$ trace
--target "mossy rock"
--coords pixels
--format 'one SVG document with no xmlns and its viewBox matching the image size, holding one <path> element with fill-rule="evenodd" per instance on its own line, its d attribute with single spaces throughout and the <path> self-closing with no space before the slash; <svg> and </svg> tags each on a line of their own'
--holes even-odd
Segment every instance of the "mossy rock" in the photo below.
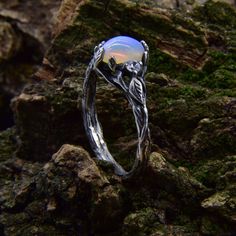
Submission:
<svg viewBox="0 0 236 236">
<path fill-rule="evenodd" d="M 181 235 L 185 236 L 198 235 L 198 228 L 191 225 L 187 226 L 187 225 L 183 226 L 179 225 L 168 225 L 160 223 L 159 219 L 158 218 L 158 210 L 153 209 L 149 208 L 144 208 L 146 209 L 143 209 L 138 212 L 132 213 L 127 216 L 124 221 L 123 231 L 123 235 L 127 236 L 132 235 L 144 236 L 149 235 L 156 235 L 160 236 L 169 235 Z"/>
<path fill-rule="evenodd" d="M 235 156 L 227 156 L 223 159 L 213 160 L 207 160 L 199 161 L 199 162 L 191 171 L 191 172 L 197 180 L 201 182 L 206 186 L 211 188 L 215 188 L 219 190 L 221 189 L 221 190 L 234 183 L 234 179 L 232 174 L 234 173 L 236 166 L 235 162 L 236 164 Z"/>
<path fill-rule="evenodd" d="M 12 103 L 19 139 L 17 156 L 25 160 L 17 159 L 24 167 L 21 175 L 33 182 L 24 194 L 20 184 L 19 172 L 3 177 L 4 190 L 7 198 L 3 199 L 3 206 L 10 212 L 3 211 L 20 227 L 14 231 L 4 223 L 6 232 L 19 232 L 26 235 L 43 233 L 44 229 L 51 234 L 77 235 L 79 230 L 88 234 L 104 235 L 121 234 L 120 230 L 123 217 L 123 235 L 198 235 L 199 233 L 212 234 L 216 232 L 230 232 L 232 211 L 228 207 L 235 203 L 227 200 L 228 208 L 215 211 L 224 220 L 224 224 L 216 227 L 217 221 L 202 218 L 211 214 L 211 209 L 203 209 L 199 203 L 204 199 L 208 202 L 214 199 L 213 195 L 228 192 L 233 195 L 234 161 L 226 157 L 235 155 L 235 100 L 235 77 L 236 59 L 234 54 L 236 38 L 235 27 L 235 10 L 224 3 L 208 2 L 191 13 L 184 12 L 164 11 L 149 5 L 150 1 L 143 5 L 129 0 L 113 1 L 89 0 L 80 2 L 80 7 L 73 9 L 71 21 L 58 31 L 44 60 L 44 68 L 39 71 L 39 75 L 46 71 L 43 78 L 50 81 L 42 81 L 26 88 Z M 74 151 L 59 160 L 55 158 L 48 162 L 53 154 L 64 143 L 82 145 L 92 153 L 83 126 L 81 113 L 82 79 L 95 45 L 113 36 L 122 34 L 128 35 L 147 42 L 150 47 L 149 77 L 147 77 L 148 103 L 153 144 L 152 148 L 159 152 L 150 162 L 150 171 L 132 181 L 121 181 L 118 177 L 114 177 L 112 166 L 101 164 L 101 173 L 94 161 L 92 166 L 99 177 L 91 169 L 91 165 L 77 171 L 83 165 L 79 164 Z M 136 143 L 130 145 L 128 138 L 135 139 L 136 129 L 131 110 L 127 102 L 117 90 L 99 80 L 97 96 L 98 115 L 104 129 L 105 139 L 115 152 L 118 161 L 126 167 L 132 163 L 130 156 L 135 157 Z M 9 138 L 5 132 L 0 134 L 0 147 L 3 151 L 3 161 L 7 161 L 12 154 Z M 21 194 L 19 204 L 15 200 L 12 190 L 13 186 Z M 12 160 L 3 164 L 1 169 L 11 166 L 10 170 L 16 170 Z M 29 223 L 26 216 L 16 210 L 28 212 L 35 218 Z M 32 176 L 28 176 L 24 171 L 27 167 Z M 47 163 L 42 169 L 38 162 Z M 32 172 L 34 166 L 38 166 L 40 174 L 38 169 Z M 225 21 L 229 24 L 224 28 Z M 188 168 L 194 176 L 189 173 Z"/>
<path fill-rule="evenodd" d="M 201 223 L 201 233 L 204 235 L 223 235 L 227 232 L 228 234 L 232 234 L 233 232 L 233 228 L 224 223 L 221 219 L 217 219 L 215 216 L 211 215 L 207 215 L 203 217 L 202 216 Z"/>
<path fill-rule="evenodd" d="M 236 205 L 236 197 L 235 190 L 234 190 L 236 185 L 235 185 L 230 189 L 226 190 L 217 192 L 208 198 L 206 199 L 201 203 L 202 207 L 210 211 L 215 213 L 217 215 L 227 219 L 232 223 L 235 223 L 236 219 L 235 213 Z"/>
<path fill-rule="evenodd" d="M 172 73 L 172 75 L 181 71 L 189 66 L 182 65 L 182 61 L 187 65 L 194 67 L 200 66 L 206 58 L 203 56 L 202 60 L 197 60 L 206 49 L 207 45 L 204 35 L 204 31 L 187 16 L 181 19 L 178 15 L 166 13 L 157 8 L 149 8 L 150 11 L 146 11 L 143 7 L 137 5 L 132 1 L 113 1 L 106 5 L 100 1 L 88 1 L 80 5 L 76 16 L 71 24 L 56 37 L 52 46 L 47 55 L 48 60 L 57 68 L 57 71 L 61 71 L 70 65 L 76 65 L 77 61 L 87 63 L 93 50 L 94 46 L 102 41 L 117 35 L 129 35 L 141 40 L 142 38 L 150 45 L 150 63 L 149 65 L 150 71 L 159 71 Z M 173 45 L 168 50 L 168 45 Z M 190 51 L 186 54 L 186 48 Z M 178 53 L 182 54 L 181 58 Z M 159 44 L 157 48 L 157 41 Z M 178 17 L 179 21 L 176 20 Z"/>
<path fill-rule="evenodd" d="M 12 129 L 7 129 L 7 130 L 0 133 L 0 161 L 4 161 L 9 159 L 12 158 L 13 158 L 14 153 L 16 150 L 16 141 L 15 137 L 16 133 L 15 132 L 15 128 L 10 128 Z"/>
<path fill-rule="evenodd" d="M 235 125 L 234 119 L 230 118 L 217 118 L 219 119 L 207 120 L 203 121 L 196 130 L 191 141 L 191 145 L 193 148 L 193 156 L 197 158 L 215 158 L 215 159 L 229 155 L 235 154 L 236 141 L 234 129 Z"/>
<path fill-rule="evenodd" d="M 15 118 L 18 129 L 18 131 L 21 141 L 18 151 L 18 156 L 27 159 L 43 161 L 50 159 L 52 154 L 65 142 L 78 143 L 78 134 L 81 134 L 83 129 L 82 125 L 79 121 L 81 120 L 81 114 L 77 107 L 77 103 L 78 93 L 76 89 L 67 87 L 63 89 L 56 85 L 51 83 L 46 84 L 40 84 L 26 88 L 25 92 L 13 101 L 13 109 L 15 113 Z M 73 130 L 75 135 L 71 135 Z"/>
<path fill-rule="evenodd" d="M 195 16 L 195 19 L 200 20 L 208 25 L 210 28 L 217 29 L 217 27 L 222 27 L 222 29 L 235 29 L 236 25 L 236 11 L 234 7 L 226 3 L 219 1 L 208 0 L 204 5 L 196 8 L 194 12 L 193 16 Z"/>
<path fill-rule="evenodd" d="M 157 228 L 163 229 L 164 228 L 158 221 L 158 217 L 157 213 L 154 209 L 148 208 L 144 208 L 146 209 L 143 209 L 138 212 L 132 213 L 127 216 L 124 221 L 123 231 L 123 235 L 137 235 L 139 236 L 152 235 L 153 231 Z"/>
</svg>

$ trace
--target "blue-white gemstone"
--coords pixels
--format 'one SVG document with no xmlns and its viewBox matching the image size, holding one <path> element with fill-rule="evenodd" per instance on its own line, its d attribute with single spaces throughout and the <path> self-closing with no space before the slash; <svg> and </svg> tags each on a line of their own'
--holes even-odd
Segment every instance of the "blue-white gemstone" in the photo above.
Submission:
<svg viewBox="0 0 236 236">
<path fill-rule="evenodd" d="M 109 63 L 108 62 L 111 57 L 115 58 L 117 64 L 122 64 L 129 61 L 141 61 L 143 56 L 144 51 L 144 47 L 143 46 L 140 42 L 133 38 L 126 36 L 119 36 L 110 39 L 103 45 L 104 49 L 104 53 L 103 60 L 105 63 Z"/>
</svg>

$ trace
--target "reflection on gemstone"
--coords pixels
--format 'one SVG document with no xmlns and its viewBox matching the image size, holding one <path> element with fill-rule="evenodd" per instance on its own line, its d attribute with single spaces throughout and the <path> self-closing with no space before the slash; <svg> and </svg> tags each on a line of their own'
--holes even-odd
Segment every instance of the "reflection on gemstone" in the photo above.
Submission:
<svg viewBox="0 0 236 236">
<path fill-rule="evenodd" d="M 141 61 L 144 52 L 144 48 L 142 44 L 138 41 L 130 37 L 124 36 L 119 36 L 113 38 L 109 40 L 103 45 L 104 49 L 104 54 L 103 61 L 108 64 L 109 59 L 112 57 L 116 58 L 115 59 L 117 64 L 121 64 L 126 62 L 135 60 L 136 61 Z"/>
</svg>

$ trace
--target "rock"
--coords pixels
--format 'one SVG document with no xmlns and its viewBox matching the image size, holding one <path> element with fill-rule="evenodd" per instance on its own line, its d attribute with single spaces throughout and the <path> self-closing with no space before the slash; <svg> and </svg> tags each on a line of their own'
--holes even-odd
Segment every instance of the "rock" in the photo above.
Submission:
<svg viewBox="0 0 236 236">
<path fill-rule="evenodd" d="M 35 172 L 22 179 L 15 183 L 8 181 L 10 186 L 5 186 L 0 199 L 3 203 L 1 209 L 3 212 L 0 219 L 1 224 L 4 225 L 4 231 L 5 235 L 17 235 L 19 232 L 26 235 L 30 235 L 41 232 L 46 229 L 50 232 L 57 232 L 56 227 L 59 225 L 65 228 L 57 235 L 68 235 L 69 231 L 72 235 L 76 235 L 75 231 L 83 235 L 88 235 L 90 231 L 96 234 L 103 233 L 118 229 L 122 220 L 123 210 L 123 205 L 121 196 L 119 192 L 119 186 L 113 187 L 104 174 L 98 168 L 95 162 L 83 148 L 70 145 L 63 145 L 59 151 L 52 157 L 51 161 L 45 164 L 41 169 L 37 168 Z M 20 209 L 22 203 L 24 207 L 21 213 L 6 211 L 10 208 L 15 208 Z M 11 199 L 3 198 L 4 194 L 9 198 L 9 191 L 12 191 L 12 183 L 13 185 L 13 195 Z M 22 165 L 22 170 L 27 167 L 31 169 L 30 165 L 23 161 Z M 42 223 L 49 218 L 52 219 L 51 223 Z M 89 220 L 89 228 L 84 227 Z M 19 184 L 22 184 L 16 188 L 14 187 Z M 58 216 L 57 212 L 61 212 Z M 78 229 L 78 225 L 82 226 Z"/>
<path fill-rule="evenodd" d="M 15 137 L 15 129 L 13 128 L 11 129 L 9 129 L 2 132 L 0 132 L 0 151 L 1 149 L 0 156 L 0 161 L 4 161 L 9 159 L 13 157 L 16 147 L 16 141 L 14 135 Z"/>
<path fill-rule="evenodd" d="M 72 210 L 72 214 L 76 214 L 77 209 L 85 214 L 81 220 L 86 220 L 87 216 L 90 218 L 91 226 L 91 230 L 98 232 L 108 231 L 119 226 L 122 214 L 122 203 L 118 188 L 114 188 L 102 172 L 98 168 L 94 161 L 84 149 L 70 145 L 63 145 L 59 151 L 54 155 L 51 161 L 45 165 L 38 178 L 37 185 L 37 190 L 47 198 L 54 199 L 49 201 L 47 209 L 51 211 L 59 210 L 61 201 L 68 205 L 68 213 Z M 76 205 L 74 210 L 70 209 L 74 204 Z M 75 216 L 75 220 L 79 220 L 78 216 Z"/>
<path fill-rule="evenodd" d="M 214 235 L 221 234 L 223 235 L 224 233 L 229 231 L 229 229 L 227 229 L 227 226 L 223 224 L 222 223 L 221 219 L 217 219 L 217 217 L 210 215 L 206 215 L 208 216 L 204 216 L 201 221 L 201 233 L 204 235 Z M 229 234 L 234 234 L 234 230 L 231 226 Z"/>
<path fill-rule="evenodd" d="M 199 71 L 190 69 L 196 66 L 204 67 L 211 59 L 210 54 L 202 52 L 200 54 L 205 56 L 196 55 L 195 49 L 205 50 L 208 46 L 204 33 L 209 28 L 201 28 L 193 21 L 189 15 L 184 18 L 176 13 L 172 15 L 168 12 L 158 9 L 142 12 L 142 17 L 136 14 L 137 9 L 130 7 L 133 3 L 130 6 L 123 2 L 122 9 L 127 9 L 126 18 L 122 17 L 119 27 L 125 32 L 136 35 L 136 37 L 145 39 L 150 46 L 150 63 L 149 70 L 156 74 L 156 70 L 167 77 L 170 84 L 160 89 L 151 84 L 148 88 L 148 104 L 150 116 L 150 120 L 153 125 L 170 134 L 168 139 L 164 143 L 158 138 L 154 138 L 154 142 L 159 145 L 166 143 L 164 148 L 168 148 L 171 156 L 178 152 L 185 159 L 192 158 L 192 151 L 195 147 L 190 147 L 191 136 L 199 121 L 207 117 L 231 116 L 223 109 L 231 103 L 228 98 L 222 100 L 222 96 L 216 97 L 206 88 L 172 82 L 174 77 L 181 81 L 195 79 L 196 84 L 208 76 Z M 119 13 L 112 11 L 116 8 L 115 4 L 109 4 L 108 16 L 103 23 L 103 17 L 98 14 L 91 14 L 91 11 L 101 12 L 103 8 L 106 9 L 106 5 L 98 2 L 81 2 L 77 9 L 77 1 L 63 2 L 58 18 L 63 22 L 61 26 L 65 23 L 62 30 L 58 29 L 54 42 L 52 46 L 44 59 L 45 67 L 36 74 L 39 79 L 60 80 L 66 83 L 74 78 L 79 77 L 76 83 L 70 83 L 71 89 L 75 86 L 75 92 L 77 86 L 81 88 L 82 77 L 86 69 L 86 65 L 91 55 L 91 51 L 95 44 L 107 37 L 118 34 L 109 25 L 111 21 L 106 21 L 110 13 L 114 16 Z M 50 135 L 48 144 L 45 144 L 47 134 L 56 132 L 59 133 L 60 128 L 55 131 L 48 131 L 51 121 L 43 114 L 44 118 L 39 122 L 38 116 L 35 122 L 31 122 L 39 124 L 38 129 L 42 123 L 49 124 L 42 131 L 42 135 L 38 135 L 39 143 L 44 143 L 43 147 L 46 147 L 46 157 L 40 157 L 44 154 L 32 158 L 48 160 L 51 154 L 57 150 L 64 143 L 84 143 L 81 137 L 72 139 L 76 134 L 67 137 L 62 135 Z M 135 132 L 135 127 L 132 121 L 132 114 L 127 115 L 129 121 L 124 124 L 117 120 L 116 117 L 126 115 L 124 105 L 128 107 L 126 103 L 119 101 L 118 106 L 112 117 L 115 123 L 108 122 L 104 119 L 107 126 L 104 130 L 111 130 L 111 126 L 116 127 L 129 127 L 131 132 Z M 139 20 L 139 17 L 143 18 L 154 17 L 156 22 L 170 29 L 171 34 L 168 36 L 159 26 L 152 28 L 152 24 L 144 25 L 140 24 L 140 30 L 133 32 L 124 28 L 125 22 L 131 14 L 133 17 L 131 21 L 145 22 L 145 20 Z M 21 150 L 29 148 L 31 154 L 42 148 L 32 150 L 28 147 L 23 148 L 24 143 L 30 146 L 35 134 L 30 131 L 27 126 L 29 122 L 22 118 L 20 108 L 16 113 L 16 119 L 21 128 L 20 137 L 23 141 Z M 97 106 L 103 110 L 102 115 L 108 117 L 110 111 L 108 107 L 115 103 L 109 98 L 109 102 L 103 103 Z M 98 22 L 97 30 L 102 32 L 100 36 L 93 32 L 90 27 L 90 21 L 94 21 L 94 15 L 97 15 L 96 22 Z M 150 28 L 154 35 L 158 36 L 154 39 L 146 38 L 144 29 Z M 43 91 L 54 94 L 58 99 L 65 100 L 60 98 L 54 92 L 50 92 L 50 86 L 54 89 L 60 86 L 52 84 Z M 69 124 L 64 130 L 69 130 L 73 133 L 79 133 L 80 127 L 74 127 L 71 129 Z M 36 96 L 41 92 L 36 89 L 31 87 L 33 91 L 28 90 L 28 93 L 32 93 Z M 189 48 L 186 60 L 180 52 L 180 50 L 186 52 L 185 47 Z M 78 114 L 74 106 L 66 106 L 72 110 L 67 113 Z M 53 107 L 51 99 L 54 98 L 48 96 L 45 103 Z M 167 81 L 162 76 L 158 83 L 166 85 Z M 196 43 L 194 49 L 187 47 L 190 41 Z M 57 122 L 65 124 L 67 122 L 64 116 Z M 78 27 L 72 25 L 82 24 L 83 30 L 77 31 Z M 228 10 L 228 6 L 214 4 L 215 8 L 224 7 Z M 173 44 L 173 35 L 179 35 L 178 40 Z M 84 42 L 89 44 L 81 45 L 81 37 L 85 37 Z M 178 42 L 176 49 L 170 48 L 168 45 L 174 45 Z M 200 61 L 191 61 L 194 57 L 201 58 Z M 80 115 L 75 115 L 76 119 L 81 123 Z M 159 41 L 158 48 L 154 46 L 156 41 Z M 41 113 L 45 114 L 44 111 L 39 109 L 37 114 Z M 174 69 L 177 75 L 170 75 Z M 24 104 L 23 100 L 19 99 L 19 104 Z M 99 28 L 101 23 L 107 26 Z M 172 54 L 176 52 L 181 54 L 176 56 Z M 75 99 L 72 97 L 72 103 L 75 104 Z M 70 13 L 66 19 L 66 12 Z M 104 86 L 104 90 L 111 91 Z M 108 93 L 100 98 L 107 97 Z M 81 16 L 76 18 L 76 13 Z M 31 115 L 30 120 L 35 120 Z M 202 22 L 206 22 L 199 16 Z M 63 88 L 62 93 L 67 92 Z M 116 90 L 112 88 L 112 94 Z M 15 106 L 16 110 L 21 106 Z M 202 7 L 197 11 L 201 12 Z M 88 22 L 84 19 L 91 19 Z M 134 10 L 134 14 L 129 13 Z M 89 32 L 89 34 L 84 34 L 84 32 Z M 182 34 L 187 34 L 184 38 Z M 119 100 L 115 96 L 115 101 Z M 72 122 L 74 126 L 77 122 Z M 25 127 L 28 131 L 24 132 Z M 177 25 L 173 24 L 175 20 Z M 58 141 L 58 144 L 52 144 Z M 234 15 L 232 12 L 232 20 Z M 183 76 L 185 73 L 187 78 Z M 118 133 L 115 137 L 119 137 Z M 103 106 L 107 107 L 105 110 Z"/>
<path fill-rule="evenodd" d="M 166 134 L 168 133 L 171 137 L 170 139 L 163 135 L 160 137 L 155 131 L 157 128 L 152 128 L 153 132 L 152 136 L 154 143 L 158 144 L 162 147 L 165 146 L 171 156 L 175 156 L 175 153 L 181 153 L 181 157 L 177 158 L 189 159 L 197 161 L 201 158 L 207 158 L 210 156 L 217 158 L 234 153 L 235 139 L 234 128 L 234 120 L 230 117 L 234 117 L 234 98 L 226 97 L 217 97 L 208 95 L 208 99 L 203 97 L 207 96 L 207 91 L 198 89 L 191 87 L 184 87 L 180 84 L 174 87 L 169 86 L 159 89 L 159 91 L 154 93 L 156 89 L 153 84 L 149 92 L 150 100 L 149 104 L 150 121 L 154 127 L 159 126 L 162 131 Z M 157 110 L 154 105 L 156 98 L 159 102 L 159 107 Z M 228 127 L 225 129 L 222 127 Z"/>
<path fill-rule="evenodd" d="M 147 81 L 153 83 L 157 84 L 161 86 L 167 86 L 169 83 L 169 81 L 168 77 L 164 74 L 156 74 L 152 72 L 150 74 L 149 72 L 146 76 Z"/>
<path fill-rule="evenodd" d="M 59 167 L 62 167 L 71 168 L 71 172 L 75 167 L 76 174 L 79 179 L 83 182 L 94 187 L 100 187 L 102 188 L 109 183 L 105 176 L 102 176 L 95 162 L 89 156 L 89 155 L 84 149 L 70 145 L 63 145 L 59 150 L 58 152 L 53 155 L 52 160 L 55 165 Z M 48 166 L 46 163 L 45 168 L 46 172 L 48 170 Z"/>
<path fill-rule="evenodd" d="M 236 184 L 235 177 L 235 173 L 236 168 L 235 161 L 235 156 L 227 156 L 223 160 L 215 162 L 209 161 L 205 164 L 201 171 L 200 167 L 195 173 L 199 175 L 203 178 L 204 174 L 207 176 L 207 172 L 212 171 L 212 180 L 207 183 L 215 186 L 216 190 L 215 193 L 210 196 L 202 201 L 201 206 L 211 212 L 221 217 L 225 218 L 231 222 L 234 223 L 236 219 L 235 211 L 236 207 L 236 199 L 235 188 Z"/>
<path fill-rule="evenodd" d="M 146 209 L 141 210 L 138 212 L 132 213 L 127 216 L 124 221 L 123 230 L 123 235 L 152 235 L 153 230 L 162 224 L 158 223 L 158 214 L 155 210 L 150 208 L 146 208 Z"/>
<path fill-rule="evenodd" d="M 135 213 L 133 213 L 129 215 L 125 218 L 124 223 L 122 235 L 126 236 L 133 235 L 143 236 L 148 235 L 154 236 L 175 235 L 184 235 L 188 236 L 193 235 L 195 236 L 200 235 L 196 232 L 194 228 L 181 226 L 171 225 L 164 225 L 159 222 L 158 217 L 158 212 L 152 209 L 148 208 Z"/>
<path fill-rule="evenodd" d="M 0 3 L 0 16 L 6 19 L 10 19 L 11 21 L 15 22 L 18 28 L 23 32 L 31 36 L 36 39 L 45 46 L 49 45 L 50 39 L 51 34 L 53 26 L 56 22 L 56 12 L 60 5 L 60 0 L 49 1 L 47 0 L 41 0 L 34 4 L 27 2 L 22 2 L 13 0 L 5 1 Z"/>
<path fill-rule="evenodd" d="M 52 154 L 62 145 L 65 143 L 76 143 L 80 142 L 84 143 L 84 136 L 83 125 L 81 115 L 81 110 L 77 109 L 77 105 L 78 93 L 76 88 L 69 88 L 67 87 L 63 89 L 55 84 L 50 83 L 46 86 L 42 84 L 31 86 L 28 90 L 29 92 L 22 93 L 19 97 L 15 98 L 13 102 L 13 108 L 21 141 L 18 154 L 19 156 L 27 159 L 43 161 L 50 159 Z"/>
<path fill-rule="evenodd" d="M 204 186 L 190 175 L 184 168 L 178 168 L 178 169 L 171 164 L 167 162 L 161 154 L 157 153 L 152 153 L 150 157 L 149 163 L 149 167 L 147 169 L 147 173 L 149 184 L 154 187 L 154 186 L 159 189 L 165 190 L 166 192 L 171 193 L 177 196 L 181 197 L 181 201 L 185 204 L 193 204 L 194 201 L 197 205 L 197 198 L 202 198 L 208 191 L 205 186 Z"/>
<path fill-rule="evenodd" d="M 82 78 L 75 77 L 64 81 L 63 86 L 54 82 L 44 82 L 26 87 L 23 93 L 12 101 L 12 106 L 15 116 L 15 121 L 18 127 L 19 143 L 18 155 L 24 159 L 43 161 L 50 159 L 52 154 L 65 143 L 75 144 L 80 143 L 84 146 L 89 148 L 88 140 L 84 130 L 81 107 L 82 85 Z M 107 141 L 116 139 L 136 131 L 135 124 L 132 119 L 133 115 L 128 103 L 123 97 L 120 91 L 107 85 L 104 81 L 98 86 L 97 99 L 96 103 L 100 120 L 104 128 Z M 117 101 L 116 104 L 117 109 L 110 110 L 111 107 L 114 107 L 114 101 Z M 121 121 L 118 116 L 122 114 L 125 118 Z M 117 133 L 111 132 L 117 126 Z M 57 127 L 55 130 L 53 127 Z"/>
<path fill-rule="evenodd" d="M 233 7 L 221 2 L 208 1 L 203 5 L 193 9 L 197 1 L 175 1 L 180 6 L 177 11 L 158 7 L 158 4 L 171 4 L 171 1 L 136 1 L 130 0 L 110 1 L 90 0 L 86 1 L 74 0 L 62 1 L 55 28 L 52 13 L 58 1 L 42 0 L 32 5 L 27 1 L 5 1 L 0 4 L 5 9 L 0 11 L 1 20 L 8 23 L 22 38 L 21 48 L 1 68 L 0 79 L 8 82 L 1 83 L 1 101 L 9 100 L 30 77 L 42 60 L 42 53 L 49 43 L 48 33 L 53 30 L 53 40 L 43 60 L 43 65 L 34 76 L 34 83 L 28 86 L 11 102 L 16 122 L 16 130 L 12 134 L 8 131 L 0 134 L 0 178 L 1 194 L 0 235 L 33 235 L 37 234 L 56 235 L 133 235 L 166 235 L 233 234 L 235 230 L 234 224 L 235 154 L 235 82 L 236 61 L 235 57 L 236 13 Z M 147 79 L 149 119 L 153 145 L 149 164 L 145 172 L 132 179 L 124 181 L 114 175 L 111 165 L 94 161 L 84 148 L 92 153 L 85 134 L 81 114 L 81 101 L 83 77 L 95 45 L 114 36 L 127 34 L 139 40 L 144 39 L 150 47 L 150 58 Z M 115 158 L 126 167 L 132 165 L 136 149 L 136 129 L 131 109 L 119 91 L 102 80 L 98 79 L 96 108 L 103 127 L 105 138 Z M 12 59 L 22 58 L 22 49 L 29 56 L 30 64 L 12 64 Z M 41 9 L 33 15 L 35 8 Z M 47 16 L 42 19 L 41 12 Z M 31 58 L 33 50 L 35 58 Z M 20 81 L 13 85 L 12 81 Z M 73 146 L 79 144 L 83 147 Z"/>
<path fill-rule="evenodd" d="M 232 188 L 229 190 L 218 192 L 206 199 L 201 203 L 202 207 L 221 216 L 226 218 L 232 222 L 235 223 L 236 219 L 236 213 L 235 215 L 236 209 L 236 202 L 235 185 L 234 188 Z"/>
<path fill-rule="evenodd" d="M 32 177 L 36 175 L 39 171 L 42 165 L 38 163 L 31 163 L 15 158 L 9 158 L 9 159 L 1 163 L 0 168 L 0 179 L 1 191 L 0 195 L 1 211 L 10 211 L 15 209 L 19 209 L 27 204 L 27 201 L 32 197 L 31 195 L 33 188 L 33 181 Z"/>
<path fill-rule="evenodd" d="M 119 1 L 120 8 L 124 14 L 122 16 L 118 10 L 116 2 L 102 3 L 99 1 L 80 1 L 79 8 L 76 12 L 76 1 L 63 2 L 65 3 L 61 6 L 61 10 L 59 17 L 63 22 L 62 24 L 68 25 L 67 20 L 71 24 L 64 30 L 58 34 L 46 57 L 55 68 L 55 74 L 60 74 L 66 69 L 68 64 L 83 63 L 87 63 L 91 55 L 91 51 L 97 43 L 103 40 L 129 31 L 129 35 L 134 35 L 138 39 L 144 39 L 150 46 L 151 58 L 157 57 L 150 64 L 151 71 L 157 70 L 158 61 L 164 59 L 159 50 L 163 50 L 168 55 L 196 68 L 204 65 L 206 57 L 205 58 L 204 51 L 208 45 L 202 31 L 198 35 L 193 32 L 201 30 L 198 25 L 191 21 L 191 27 L 181 21 L 182 27 L 175 27 L 174 20 L 175 16 L 158 8 L 153 8 L 146 12 L 142 7 L 137 6 L 141 14 L 135 14 L 138 12 L 135 2 L 131 1 Z M 97 22 L 96 28 L 96 32 L 90 27 L 90 22 L 94 20 Z M 146 29 L 149 29 L 151 33 L 154 37 L 146 37 Z M 68 7 L 71 11 L 67 18 L 63 17 Z M 119 29 L 118 31 L 111 24 L 113 19 Z M 75 25 L 83 25 L 82 29 L 72 26 Z M 189 51 L 186 53 L 185 47 L 188 47 Z M 114 19 L 120 18 L 119 22 Z M 64 56 L 64 63 L 61 61 Z M 136 22 L 141 22 L 137 26 Z M 192 43 L 190 46 L 188 39 Z M 83 38 L 83 44 L 80 43 Z M 76 14 L 80 16 L 76 18 Z M 155 45 L 159 45 L 157 49 Z"/>
<path fill-rule="evenodd" d="M 234 172 L 235 174 L 235 156 L 227 156 L 220 160 L 207 160 L 203 162 L 199 162 L 199 164 L 194 167 L 192 171 L 194 177 L 206 186 L 210 188 L 215 188 L 218 190 L 223 190 L 229 186 L 235 183 Z"/>
<path fill-rule="evenodd" d="M 35 4 L 32 4 L 26 1 L 21 1 L 10 0 L 0 2 L 0 72 L 0 118 L 0 130 L 3 130 L 13 125 L 13 115 L 9 107 L 11 98 L 19 94 L 22 89 L 27 82 L 32 82 L 31 77 L 38 69 L 38 68 L 41 63 L 43 55 L 51 41 L 51 34 L 53 26 L 55 23 L 55 13 L 60 4 L 60 0 L 48 1 L 39 1 Z"/>
<path fill-rule="evenodd" d="M 190 144 L 192 146 L 193 154 L 196 158 L 203 157 L 207 158 L 212 157 L 216 158 L 217 157 L 223 157 L 227 155 L 234 154 L 235 150 L 236 143 L 235 120 L 230 117 L 228 118 L 223 118 L 208 120 L 201 121 L 199 125 L 195 130 Z"/>
<path fill-rule="evenodd" d="M 203 4 L 208 1 L 206 0 L 164 0 L 146 1 L 142 0 L 137 3 L 141 4 L 145 4 L 149 6 L 165 8 L 170 9 L 181 9 L 182 11 L 185 10 L 192 10 L 193 8 Z M 232 5 L 235 5 L 235 1 L 233 0 L 219 0 L 219 2 L 224 2 L 228 3 Z"/>
<path fill-rule="evenodd" d="M 236 162 L 236 156 L 229 156 L 225 158 L 220 169 L 218 169 L 218 176 L 216 184 L 217 189 L 232 188 L 234 187 L 236 181 L 235 180 Z"/>
<path fill-rule="evenodd" d="M 0 110 L 1 114 L 0 119 L 0 129 L 1 131 L 7 129 L 5 128 L 10 127 L 14 124 L 12 112 L 9 106 L 10 100 L 11 100 L 11 96 L 8 94 L 4 92 L 1 92 L 0 99 Z"/>
<path fill-rule="evenodd" d="M 8 60 L 10 59 L 17 53 L 21 46 L 22 40 L 21 35 L 18 35 L 11 25 L 12 24 L 10 24 L 6 22 L 0 22 L 0 43 L 1 41 L 0 50 L 0 63 L 4 60 Z"/>
<path fill-rule="evenodd" d="M 77 15 L 77 10 L 78 12 L 79 8 L 84 2 L 80 0 L 62 0 L 59 10 L 57 14 L 57 23 L 54 29 L 54 34 L 57 36 L 71 24 L 72 24 L 74 20 L 75 20 Z"/>
</svg>

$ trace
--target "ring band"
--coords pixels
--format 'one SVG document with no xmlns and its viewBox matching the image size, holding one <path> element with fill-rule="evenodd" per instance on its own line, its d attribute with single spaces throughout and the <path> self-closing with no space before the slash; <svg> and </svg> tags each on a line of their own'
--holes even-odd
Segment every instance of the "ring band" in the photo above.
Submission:
<svg viewBox="0 0 236 236">
<path fill-rule="evenodd" d="M 106 43 L 103 41 L 102 43 L 95 47 L 93 56 L 87 68 L 84 82 L 83 91 L 82 105 L 84 125 L 91 147 L 98 159 L 106 161 L 112 164 L 117 175 L 127 178 L 131 176 L 145 167 L 148 159 L 150 146 L 150 134 L 148 126 L 148 111 L 146 105 L 146 87 L 144 77 L 147 67 L 148 56 L 149 50 L 147 44 L 143 41 L 139 42 L 143 48 L 141 59 L 137 60 L 138 56 L 137 49 L 133 56 L 127 55 L 127 50 L 117 49 L 117 44 L 122 45 L 127 48 L 126 41 L 133 39 L 125 36 L 120 36 L 112 39 Z M 138 138 L 138 143 L 135 160 L 131 170 L 127 171 L 114 159 L 109 151 L 106 143 L 104 139 L 102 129 L 97 117 L 95 104 L 96 86 L 97 77 L 102 77 L 109 83 L 123 91 L 123 92 L 132 108 L 136 123 Z M 117 57 L 123 53 L 121 60 L 125 54 L 128 58 L 118 62 L 119 58 Z M 123 76 L 129 76 L 130 80 L 129 84 L 123 80 Z M 117 43 L 111 44 L 109 48 L 107 45 L 112 40 Z M 132 45 L 128 45 L 131 51 L 133 49 Z M 106 62 L 105 58 L 109 58 Z"/>
</svg>

